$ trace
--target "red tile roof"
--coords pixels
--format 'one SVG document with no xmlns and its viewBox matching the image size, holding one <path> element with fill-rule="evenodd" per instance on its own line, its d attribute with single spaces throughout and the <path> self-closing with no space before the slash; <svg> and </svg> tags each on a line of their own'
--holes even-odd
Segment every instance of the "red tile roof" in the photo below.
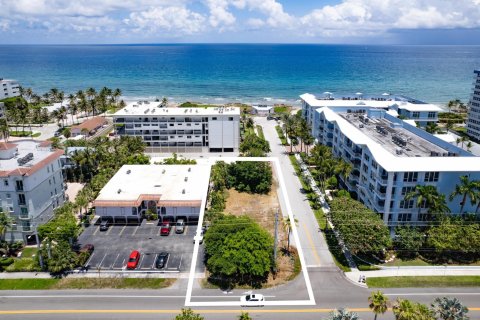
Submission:
<svg viewBox="0 0 480 320">
<path fill-rule="evenodd" d="M 78 125 L 72 127 L 71 129 L 73 130 L 77 129 L 81 131 L 83 129 L 87 129 L 89 132 L 100 127 L 101 126 L 106 123 L 106 122 L 105 118 L 101 117 L 95 117 L 90 119 L 89 119 Z"/>
</svg>

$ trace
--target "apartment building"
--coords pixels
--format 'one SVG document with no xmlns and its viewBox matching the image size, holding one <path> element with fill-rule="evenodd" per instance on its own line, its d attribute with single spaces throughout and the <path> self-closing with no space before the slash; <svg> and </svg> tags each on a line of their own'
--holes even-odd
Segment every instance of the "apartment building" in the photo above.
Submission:
<svg viewBox="0 0 480 320">
<path fill-rule="evenodd" d="M 452 201 L 448 199 L 462 176 L 466 175 L 473 180 L 480 180 L 480 159 L 472 154 L 390 114 L 381 108 L 351 107 L 339 107 L 333 108 L 323 107 L 315 110 L 313 121 L 312 132 L 317 142 L 331 147 L 335 156 L 340 157 L 351 164 L 353 169 L 348 178 L 341 182 L 349 191 L 356 195 L 359 201 L 380 214 L 387 225 L 393 227 L 399 224 L 422 224 L 431 219 L 426 208 L 417 208 L 414 200 L 405 201 L 404 197 L 418 185 L 434 185 L 441 194 L 446 194 L 447 203 L 452 213 L 460 213 L 462 197 L 458 196 Z M 464 206 L 464 212 L 475 212 L 476 206 L 468 201 Z"/>
<path fill-rule="evenodd" d="M 365 95 L 361 93 L 357 93 L 353 95 L 341 95 L 337 97 L 330 92 L 326 92 L 318 97 L 312 94 L 306 93 L 300 96 L 302 104 L 302 110 L 304 117 L 308 120 L 310 125 L 312 125 L 315 112 L 316 109 L 327 107 L 331 109 L 340 108 L 357 108 L 361 107 L 367 109 L 379 109 L 388 111 L 392 115 L 404 119 L 409 119 L 413 120 L 421 127 L 425 127 L 430 123 L 434 123 L 438 122 L 438 113 L 443 111 L 440 107 L 436 105 L 426 103 L 422 101 L 399 95 L 391 95 L 387 93 L 380 95 Z"/>
<path fill-rule="evenodd" d="M 96 214 L 104 219 L 125 220 L 140 220 L 145 213 L 149 209 L 157 213 L 160 220 L 175 221 L 180 218 L 187 222 L 197 221 L 200 213 L 202 202 L 205 203 L 208 190 L 210 171 L 210 165 L 124 165 L 104 187 L 100 192 L 94 203 Z"/>
<path fill-rule="evenodd" d="M 473 91 L 470 99 L 469 106 L 467 125 L 467 134 L 471 137 L 477 140 L 480 140 L 480 70 L 475 70 L 474 73 Z"/>
<path fill-rule="evenodd" d="M 20 86 L 16 80 L 6 79 L 0 78 L 0 100 L 3 99 L 18 96 L 20 95 Z"/>
<path fill-rule="evenodd" d="M 65 199 L 64 190 L 64 183 L 60 161 L 63 150 L 52 149 L 51 142 L 45 141 L 22 140 L 11 142 L 0 142 L 0 208 L 9 214 L 14 221 L 13 227 L 7 230 L 6 240 L 18 240 L 26 242 L 34 240 L 35 227 L 50 220 L 53 215 L 53 210 L 64 203 Z"/>
<path fill-rule="evenodd" d="M 113 115 L 116 135 L 140 136 L 147 145 L 146 152 L 238 152 L 240 140 L 240 109 L 232 107 L 186 108 L 161 108 L 158 102 L 145 102 L 141 103 L 132 103 Z"/>
</svg>

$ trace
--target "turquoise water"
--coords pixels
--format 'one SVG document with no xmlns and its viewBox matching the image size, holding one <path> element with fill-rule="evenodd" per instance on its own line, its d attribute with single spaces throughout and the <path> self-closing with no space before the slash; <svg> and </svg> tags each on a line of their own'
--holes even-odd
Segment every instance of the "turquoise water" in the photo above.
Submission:
<svg viewBox="0 0 480 320">
<path fill-rule="evenodd" d="M 179 45 L 54 46 L 0 46 L 0 77 L 17 79 L 24 87 L 30 87 L 41 93 L 55 86 L 69 93 L 89 87 L 102 87 L 121 88 L 125 96 L 132 98 L 144 97 L 148 98 L 166 96 L 175 101 L 189 100 L 222 102 L 227 101 L 257 102 L 274 99 L 280 101 L 294 101 L 304 92 L 317 93 L 328 91 L 338 94 L 356 92 L 379 94 L 386 92 L 403 94 L 430 102 L 443 103 L 453 98 L 468 99 L 472 88 L 473 70 L 480 67 L 480 46 L 354 46 L 320 45 Z"/>
</svg>

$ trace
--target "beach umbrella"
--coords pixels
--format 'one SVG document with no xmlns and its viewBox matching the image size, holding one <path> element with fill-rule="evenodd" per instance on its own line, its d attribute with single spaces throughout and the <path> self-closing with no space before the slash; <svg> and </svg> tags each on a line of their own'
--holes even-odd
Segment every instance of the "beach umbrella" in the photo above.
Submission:
<svg viewBox="0 0 480 320">
<path fill-rule="evenodd" d="M 382 94 L 382 96 L 389 96 L 390 94 L 385 92 L 385 93 Z"/>
<path fill-rule="evenodd" d="M 357 91 L 356 95 L 362 95 L 364 93 L 358 92 Z"/>
</svg>

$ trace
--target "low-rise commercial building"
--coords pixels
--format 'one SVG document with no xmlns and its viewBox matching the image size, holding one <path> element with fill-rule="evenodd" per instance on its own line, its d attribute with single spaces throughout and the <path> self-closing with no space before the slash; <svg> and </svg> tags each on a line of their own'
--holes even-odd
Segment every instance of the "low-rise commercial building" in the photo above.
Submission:
<svg viewBox="0 0 480 320">
<path fill-rule="evenodd" d="M 270 114 L 274 113 L 274 108 L 273 106 L 265 105 L 252 105 L 252 114 L 258 115 L 261 116 L 266 116 Z"/>
<path fill-rule="evenodd" d="M 480 141 L 480 70 L 475 70 L 474 73 L 475 74 L 473 86 L 473 91 L 470 99 L 469 106 L 467 125 L 467 134 L 478 141 Z"/>
<path fill-rule="evenodd" d="M 162 108 L 160 103 L 132 103 L 113 115 L 116 134 L 121 135 L 139 136 L 146 142 L 146 152 L 238 152 L 240 140 L 240 109 L 231 107 L 187 108 Z"/>
<path fill-rule="evenodd" d="M 107 123 L 104 117 L 94 117 L 90 119 L 86 120 L 82 123 L 71 127 L 71 136 L 74 137 L 81 135 L 89 136 L 95 134 L 97 130 Z"/>
<path fill-rule="evenodd" d="M 0 99 L 3 99 L 18 96 L 20 95 L 20 86 L 16 80 L 0 78 Z"/>
<path fill-rule="evenodd" d="M 199 216 L 202 202 L 206 199 L 209 183 L 210 165 L 124 165 L 102 189 L 94 203 L 96 214 L 103 218 L 127 220 L 140 220 L 146 213 L 148 209 L 158 214 L 159 219 L 165 221 L 175 221 L 181 217 L 185 221 L 197 221 Z"/>
<path fill-rule="evenodd" d="M 63 150 L 52 149 L 50 142 L 42 142 L 31 140 L 21 140 L 12 142 L 0 142 L 0 202 L 2 211 L 8 213 L 14 221 L 13 226 L 7 230 L 6 240 L 21 240 L 26 242 L 32 239 L 35 227 L 50 220 L 53 215 L 53 210 L 65 202 L 64 187 L 64 182 L 60 160 Z"/>
<path fill-rule="evenodd" d="M 315 110 L 312 121 L 312 133 L 318 143 L 331 147 L 334 155 L 343 159 L 352 165 L 352 170 L 347 179 L 341 178 L 341 183 L 363 203 L 368 207 L 381 214 L 385 223 L 392 227 L 401 224 L 424 224 L 432 218 L 427 208 L 418 207 L 414 199 L 405 201 L 405 195 L 414 190 L 417 185 L 431 185 L 436 187 L 440 194 L 444 194 L 451 212 L 455 214 L 468 212 L 476 212 L 476 205 L 468 201 L 462 206 L 462 197 L 458 196 L 449 202 L 449 196 L 460 181 L 460 177 L 467 175 L 470 180 L 480 180 L 480 158 L 411 124 L 395 117 L 381 108 L 357 107 L 319 108 Z"/>
<path fill-rule="evenodd" d="M 410 119 L 415 121 L 420 127 L 424 127 L 430 123 L 434 123 L 438 122 L 438 113 L 443 111 L 440 107 L 436 105 L 426 103 L 422 101 L 399 95 L 392 95 L 385 93 L 381 95 L 366 95 L 359 93 L 352 95 L 342 95 L 335 98 L 331 92 L 325 92 L 322 96 L 317 98 L 315 95 L 307 93 L 300 96 L 302 103 L 302 114 L 308 121 L 310 125 L 313 125 L 313 121 L 315 110 L 326 107 L 333 109 L 337 108 L 368 109 L 379 109 L 388 111 L 392 115 L 404 119 Z"/>
</svg>

